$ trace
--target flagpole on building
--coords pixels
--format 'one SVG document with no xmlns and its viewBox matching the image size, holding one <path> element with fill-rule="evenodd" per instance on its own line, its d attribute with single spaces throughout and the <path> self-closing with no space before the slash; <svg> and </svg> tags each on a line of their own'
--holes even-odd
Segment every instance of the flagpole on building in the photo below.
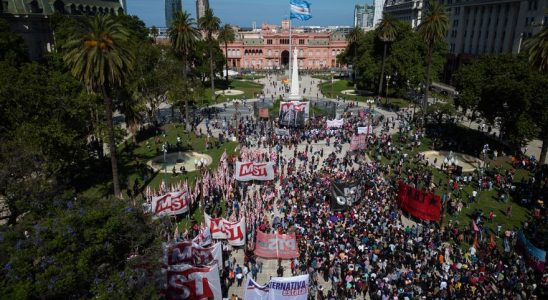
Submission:
<svg viewBox="0 0 548 300">
<path fill-rule="evenodd" d="M 289 65 L 288 63 L 289 68 L 288 73 L 288 81 L 290 84 L 291 87 L 292 83 L 289 79 L 291 77 L 292 67 L 292 28 L 291 13 L 290 11 L 289 20 Z"/>
</svg>

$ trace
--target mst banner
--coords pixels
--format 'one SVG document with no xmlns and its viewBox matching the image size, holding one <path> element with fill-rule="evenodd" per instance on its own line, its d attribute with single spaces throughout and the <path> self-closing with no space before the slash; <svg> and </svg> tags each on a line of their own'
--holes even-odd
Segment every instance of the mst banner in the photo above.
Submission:
<svg viewBox="0 0 548 300">
<path fill-rule="evenodd" d="M 254 180 L 265 181 L 274 179 L 274 163 L 272 162 L 259 163 L 247 162 L 243 162 L 237 161 L 235 168 L 235 179 L 239 181 L 247 181 Z"/>
<path fill-rule="evenodd" d="M 166 299 L 181 300 L 189 299 L 190 300 L 222 299 L 222 296 L 218 264 L 206 267 L 196 267 L 189 265 L 182 265 L 172 266 L 167 272 L 167 280 Z"/>
<path fill-rule="evenodd" d="M 283 126 L 299 127 L 303 127 L 305 123 L 308 119 L 309 113 L 309 102 L 292 101 L 290 102 L 281 102 L 280 105 L 279 124 Z"/>
<path fill-rule="evenodd" d="M 258 256 L 264 258 L 276 258 L 285 259 L 298 258 L 299 256 L 297 243 L 295 234 L 267 234 L 259 230 L 257 230 L 256 242 L 254 254 Z"/>
<path fill-rule="evenodd" d="M 536 247 L 529 241 L 527 239 L 522 231 L 520 231 L 517 239 L 516 248 L 522 253 L 523 253 L 526 261 L 529 266 L 540 272 L 544 271 L 546 260 L 546 251 Z"/>
<path fill-rule="evenodd" d="M 155 217 L 174 215 L 182 214 L 188 211 L 188 198 L 186 192 L 171 192 L 159 197 L 154 197 L 152 200 L 152 212 Z"/>
<path fill-rule="evenodd" d="M 216 262 L 220 267 L 222 264 L 222 252 L 221 243 L 217 243 L 210 247 L 201 247 L 191 241 L 185 241 L 173 244 L 166 244 L 164 248 L 167 260 L 167 265 L 169 266 L 185 264 L 197 266 L 206 266 Z"/>
<path fill-rule="evenodd" d="M 256 283 L 253 279 L 249 278 L 246 287 L 244 298 L 244 300 L 308 300 L 309 282 L 309 275 L 300 275 L 302 276 L 288 277 L 273 277 L 266 285 L 262 286 Z"/>
<path fill-rule="evenodd" d="M 402 210 L 406 211 L 416 217 L 425 220 L 437 221 L 440 219 L 441 205 L 441 198 L 433 193 L 419 190 L 401 182 L 399 184 L 398 201 Z"/>
<path fill-rule="evenodd" d="M 211 233 L 213 239 L 226 239 L 230 245 L 235 246 L 243 246 L 245 243 L 245 233 L 246 235 L 245 219 L 243 218 L 237 222 L 231 222 L 225 219 L 221 218 L 212 218 L 206 213 L 204 218 L 207 226 L 208 226 Z"/>
</svg>

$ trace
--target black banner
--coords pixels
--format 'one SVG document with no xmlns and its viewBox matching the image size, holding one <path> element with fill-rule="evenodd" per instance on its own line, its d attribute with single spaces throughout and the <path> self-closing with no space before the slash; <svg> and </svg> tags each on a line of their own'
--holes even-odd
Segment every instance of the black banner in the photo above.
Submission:
<svg viewBox="0 0 548 300">
<path fill-rule="evenodd" d="M 355 204 L 359 203 L 362 199 L 363 189 L 358 185 L 354 183 L 332 183 L 331 188 L 332 192 L 331 207 L 334 210 L 345 210 Z"/>
</svg>

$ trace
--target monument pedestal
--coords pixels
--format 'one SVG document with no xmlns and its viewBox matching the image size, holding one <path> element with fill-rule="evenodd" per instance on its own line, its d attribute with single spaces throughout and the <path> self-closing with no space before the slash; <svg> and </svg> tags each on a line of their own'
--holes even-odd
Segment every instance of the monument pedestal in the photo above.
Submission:
<svg viewBox="0 0 548 300">
<path fill-rule="evenodd" d="M 288 100 L 295 101 L 300 101 L 304 98 L 300 95 L 300 87 L 298 75 L 298 51 L 296 47 L 293 52 L 293 61 L 292 66 L 291 83 L 290 94 L 288 98 Z"/>
</svg>

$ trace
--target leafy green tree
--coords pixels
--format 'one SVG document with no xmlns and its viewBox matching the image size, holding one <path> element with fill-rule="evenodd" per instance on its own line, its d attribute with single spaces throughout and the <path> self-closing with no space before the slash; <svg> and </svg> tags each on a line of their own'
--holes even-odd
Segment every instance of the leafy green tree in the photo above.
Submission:
<svg viewBox="0 0 548 300">
<path fill-rule="evenodd" d="M 133 69 L 135 57 L 129 44 L 130 34 L 121 24 L 108 15 L 98 15 L 86 24 L 82 31 L 76 32 L 71 40 L 65 46 L 64 60 L 75 77 L 83 82 L 87 90 L 91 93 L 99 94 L 103 97 L 107 121 L 109 150 L 113 180 L 114 194 L 119 198 L 121 194 L 120 190 L 113 119 L 113 108 L 112 93 L 114 88 L 121 85 L 128 77 Z"/>
<path fill-rule="evenodd" d="M 423 16 L 423 18 L 418 28 L 419 33 L 427 47 L 427 69 L 423 103 L 422 107 L 423 113 L 422 123 L 425 124 L 429 93 L 431 83 L 432 67 L 432 62 L 435 48 L 437 43 L 442 42 L 446 34 L 449 23 L 448 15 L 445 6 L 436 1 L 429 0 L 427 9 Z"/>
<path fill-rule="evenodd" d="M 145 111 L 145 104 L 142 98 L 138 97 L 134 97 L 134 94 L 127 87 L 123 87 L 125 88 L 118 89 L 115 95 L 117 100 L 116 102 L 118 105 L 116 106 L 117 110 L 123 114 L 126 126 L 129 131 L 132 135 L 132 139 L 133 143 L 137 143 L 136 135 L 139 128 L 142 124 L 144 119 L 143 114 Z"/>
<path fill-rule="evenodd" d="M 396 22 L 397 34 L 395 41 L 390 45 L 390 54 L 386 60 L 386 71 L 392 75 L 392 79 L 395 83 L 395 93 L 397 97 L 405 97 L 411 90 L 415 90 L 425 78 L 423 53 L 427 52 L 418 34 L 414 32 L 409 24 L 401 22 Z M 442 67 L 436 65 L 435 68 Z"/>
<path fill-rule="evenodd" d="M 167 100 L 167 91 L 171 85 L 171 81 L 174 75 L 182 72 L 177 70 L 178 62 L 170 49 L 165 46 L 155 45 L 145 45 L 136 50 L 136 58 L 140 63 L 136 65 L 135 71 L 128 84 L 128 89 L 132 92 L 132 97 L 143 102 L 148 121 L 157 127 L 157 114 L 160 104 Z"/>
<path fill-rule="evenodd" d="M 388 44 L 394 42 L 396 38 L 396 26 L 395 24 L 396 20 L 390 15 L 385 13 L 378 27 L 377 32 L 378 38 L 383 42 L 384 46 L 383 54 L 382 59 L 382 63 L 379 81 L 378 92 L 377 94 L 380 99 L 383 84 L 384 75 L 385 67 L 386 56 Z"/>
<path fill-rule="evenodd" d="M 211 64 L 210 59 L 207 58 L 209 51 L 210 45 L 205 39 L 197 41 L 193 52 L 190 57 L 190 61 L 193 68 L 191 74 L 196 77 L 200 78 L 200 80 L 204 86 L 208 83 L 206 82 L 210 77 L 210 72 Z M 212 51 L 214 73 L 222 72 L 225 63 L 225 59 L 220 48 L 218 44 L 214 44 Z"/>
<path fill-rule="evenodd" d="M 15 65 L 19 65 L 24 62 L 28 61 L 28 51 L 26 46 L 22 37 L 11 30 L 7 21 L 0 17 L 0 61 L 6 61 L 11 63 Z"/>
<path fill-rule="evenodd" d="M 525 46 L 528 50 L 530 64 L 544 74 L 545 74 L 548 69 L 548 28 L 546 27 L 533 37 L 525 41 Z M 539 123 L 541 135 L 542 145 L 540 157 L 540 162 L 545 164 L 548 151 L 548 125 L 547 106 L 545 102 L 535 107 L 542 108 L 537 113 L 535 118 Z"/>
<path fill-rule="evenodd" d="M 3 254 L 0 258 L 1 271 L 0 282 L 0 294 L 7 299 L 27 299 L 38 298 L 61 299 L 76 298 L 125 299 L 129 298 L 146 299 L 158 299 L 154 275 L 159 266 L 160 248 L 157 239 L 159 233 L 143 213 L 118 201 L 106 198 L 77 198 L 72 199 L 58 195 L 51 199 L 50 206 L 42 211 L 28 214 L 15 226 L 0 228 L 0 250 Z"/>
<path fill-rule="evenodd" d="M 212 93 L 212 100 L 215 101 L 215 77 L 214 77 L 213 44 L 216 43 L 215 39 L 213 38 L 213 34 L 219 31 L 221 22 L 219 18 L 215 16 L 212 9 L 208 8 L 205 13 L 198 21 L 198 25 L 200 29 L 206 32 L 206 40 L 208 44 L 209 51 L 210 73 L 210 80 Z"/>
<path fill-rule="evenodd" d="M 131 40 L 135 43 L 139 44 L 144 43 L 148 43 L 153 42 L 149 35 L 150 33 L 145 24 L 139 17 L 132 15 L 121 14 L 114 17 L 116 21 L 120 23 L 128 32 Z"/>
<path fill-rule="evenodd" d="M 157 38 L 159 34 L 159 31 L 157 27 L 156 26 L 152 26 L 150 29 L 150 35 L 152 35 L 154 42 L 155 43 L 157 43 Z"/>
<path fill-rule="evenodd" d="M 456 85 L 460 92 L 458 102 L 461 107 L 476 110 L 491 124 L 499 123 L 502 137 L 512 147 L 517 151 L 527 141 L 540 135 L 541 139 L 547 131 L 548 110 L 545 104 L 548 87 L 548 76 L 530 68 L 524 56 L 515 57 L 511 55 L 493 55 L 479 58 L 468 65 L 462 66 L 455 76 Z"/>
<path fill-rule="evenodd" d="M 427 49 L 425 44 L 417 32 L 412 29 L 409 24 L 399 21 L 394 21 L 395 34 L 395 39 L 389 46 L 389 55 L 383 60 L 385 44 L 378 36 L 378 31 L 371 31 L 364 33 L 357 46 L 357 50 L 358 56 L 355 64 L 355 68 L 360 75 L 356 82 L 360 88 L 374 91 L 383 86 L 379 84 L 380 75 L 383 61 L 385 62 L 385 68 L 383 73 L 388 73 L 392 75 L 391 81 L 395 81 L 394 90 L 396 97 L 403 97 L 409 94 L 410 90 L 417 90 L 425 79 L 426 62 L 424 58 L 427 54 Z M 444 66 L 447 48 L 444 42 L 437 42 L 433 51 L 431 68 L 433 77 L 437 77 L 441 72 Z M 340 62 L 348 64 L 353 64 L 354 56 L 353 52 L 354 48 L 350 45 L 337 57 Z"/>
<path fill-rule="evenodd" d="M 352 62 L 353 68 L 353 81 L 356 82 L 356 65 L 358 54 L 357 55 L 358 50 L 358 46 L 360 41 L 363 36 L 363 30 L 359 27 L 354 27 L 349 33 L 346 38 L 348 43 L 348 47 L 353 49 L 353 58 Z"/>
<path fill-rule="evenodd" d="M 360 75 L 356 80 L 358 88 L 371 89 L 373 84 L 378 76 L 379 65 L 376 62 L 376 41 L 376 37 L 373 31 L 365 32 L 356 45 L 358 55 L 354 64 L 354 67 Z M 354 48 L 347 46 L 345 50 L 338 56 L 337 60 L 345 64 L 352 64 L 354 59 Z"/>
<path fill-rule="evenodd" d="M 457 112 L 455 108 L 452 104 L 448 103 L 446 103 L 436 102 L 428 107 L 428 115 L 432 116 L 437 122 L 440 126 L 443 122 L 444 118 L 450 118 L 456 114 Z"/>
<path fill-rule="evenodd" d="M 0 194 L 10 210 L 9 223 L 14 224 L 19 215 L 33 209 L 41 209 L 49 192 L 57 192 L 60 187 L 70 184 L 75 175 L 83 170 L 86 160 L 92 155 L 85 139 L 91 134 L 91 124 L 89 116 L 90 105 L 80 83 L 69 74 L 58 70 L 48 65 L 41 65 L 37 63 L 25 64 L 18 68 L 7 62 L 0 62 L 0 116 L 0 142 L 2 146 L 0 158 Z"/>
<path fill-rule="evenodd" d="M 483 77 L 484 79 L 486 69 L 483 60 L 475 60 L 474 64 L 462 65 L 453 76 L 453 81 L 456 88 L 459 92 L 458 99 L 456 99 L 456 104 L 461 107 L 464 111 L 471 110 L 473 116 L 477 110 L 484 82 Z"/>
<path fill-rule="evenodd" d="M 228 69 L 229 69 L 228 62 L 228 44 L 234 42 L 235 40 L 235 33 L 231 25 L 229 24 L 225 24 L 221 29 L 219 32 L 218 40 L 223 43 L 225 48 L 226 70 L 226 85 L 227 89 L 229 86 L 229 82 Z"/>
<path fill-rule="evenodd" d="M 187 70 L 189 58 L 196 45 L 199 33 L 195 27 L 194 19 L 186 12 L 178 12 L 175 17 L 168 32 L 173 49 L 183 64 L 183 81 L 187 82 Z M 188 100 L 186 96 L 184 96 L 186 100 L 185 103 L 185 114 L 186 130 L 190 130 L 190 122 Z"/>
</svg>

